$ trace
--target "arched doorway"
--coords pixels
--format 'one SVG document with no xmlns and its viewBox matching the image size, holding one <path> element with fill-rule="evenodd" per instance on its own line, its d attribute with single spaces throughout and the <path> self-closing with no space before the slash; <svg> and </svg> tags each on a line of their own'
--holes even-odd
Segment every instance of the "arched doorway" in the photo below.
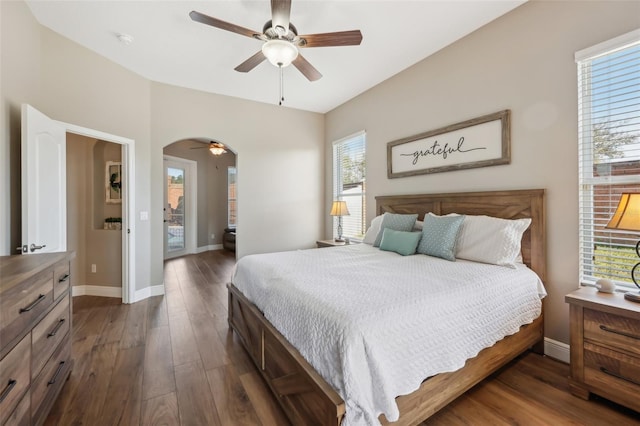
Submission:
<svg viewBox="0 0 640 426">
<path fill-rule="evenodd" d="M 235 179 L 237 175 L 237 154 L 226 145 L 222 146 L 223 152 L 211 143 L 213 139 L 205 138 L 187 138 L 172 143 L 162 148 L 165 161 L 163 184 L 165 197 L 163 206 L 165 225 L 165 259 L 179 255 L 222 249 L 235 250 L 235 233 L 233 235 L 233 244 L 229 244 L 231 237 L 231 231 L 235 232 L 237 213 L 236 206 Z M 191 164 L 192 176 L 189 176 L 188 167 L 179 167 L 181 162 L 186 165 Z"/>
</svg>

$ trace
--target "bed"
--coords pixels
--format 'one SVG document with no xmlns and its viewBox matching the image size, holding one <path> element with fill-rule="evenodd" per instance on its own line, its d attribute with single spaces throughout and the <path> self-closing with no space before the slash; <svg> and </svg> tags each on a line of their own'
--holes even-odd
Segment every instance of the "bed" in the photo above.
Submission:
<svg viewBox="0 0 640 426">
<path fill-rule="evenodd" d="M 354 407 L 350 398 L 347 403 L 341 398 L 336 381 L 320 368 L 316 370 L 300 353 L 271 323 L 254 303 L 234 285 L 229 284 L 229 324 L 237 334 L 269 386 L 293 424 L 340 425 L 349 406 Z M 545 280 L 544 241 L 544 190 L 519 190 L 511 191 L 392 196 L 376 197 L 377 213 L 391 212 L 404 214 L 417 213 L 421 219 L 429 212 L 439 215 L 458 213 L 473 215 L 485 215 L 508 219 L 531 218 L 531 224 L 522 239 L 522 260 L 540 279 Z M 541 314 L 528 321 L 513 334 L 514 329 L 492 346 L 482 350 L 454 371 L 432 375 L 428 374 L 419 381 L 414 392 L 394 398 L 400 417 L 394 424 L 418 424 L 510 360 L 529 348 L 541 351 L 543 334 L 543 318 Z M 367 247 L 352 248 L 360 257 L 373 256 Z M 383 424 L 389 423 L 383 413 L 378 419 Z M 244 292 L 251 296 L 251 300 L 260 300 L 245 288 Z M 273 322 L 278 324 L 278 319 L 268 312 Z M 349 414 L 354 414 L 355 408 L 349 408 Z M 298 253 L 297 257 L 305 257 L 306 253 Z M 338 249 L 316 249 L 331 250 L 337 255 Z M 297 341 L 287 330 L 292 341 Z M 420 348 L 421 341 L 416 343 L 416 348 Z M 316 274 L 309 274 L 310 280 Z"/>
</svg>

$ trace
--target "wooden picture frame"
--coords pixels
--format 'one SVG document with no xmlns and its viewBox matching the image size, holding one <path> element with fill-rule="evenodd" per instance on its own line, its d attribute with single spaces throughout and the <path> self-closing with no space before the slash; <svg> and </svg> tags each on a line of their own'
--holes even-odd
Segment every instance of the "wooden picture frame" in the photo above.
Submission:
<svg viewBox="0 0 640 426">
<path fill-rule="evenodd" d="M 121 162 L 107 161 L 105 169 L 105 192 L 106 196 L 105 200 L 107 204 L 118 204 L 122 203 L 122 169 Z"/>
<path fill-rule="evenodd" d="M 510 164 L 510 110 L 505 110 L 487 115 L 387 143 L 387 174 L 389 179 L 425 174 L 506 164 Z"/>
</svg>

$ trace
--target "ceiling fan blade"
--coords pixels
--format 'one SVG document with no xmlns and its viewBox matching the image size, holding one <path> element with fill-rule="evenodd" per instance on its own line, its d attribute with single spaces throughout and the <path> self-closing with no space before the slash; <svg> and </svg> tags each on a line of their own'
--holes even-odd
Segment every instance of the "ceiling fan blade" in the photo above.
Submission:
<svg viewBox="0 0 640 426">
<path fill-rule="evenodd" d="M 283 34 L 279 35 L 284 36 L 288 32 L 289 28 L 290 20 L 291 0 L 271 0 L 272 22 L 272 26 L 278 33 L 277 27 L 282 27 L 284 30 Z"/>
<path fill-rule="evenodd" d="M 265 60 L 266 58 L 262 52 L 263 51 L 258 51 L 258 52 L 242 63 L 235 68 L 236 71 L 241 72 L 245 72 L 245 73 L 250 71 Z"/>
<path fill-rule="evenodd" d="M 214 18 L 196 11 L 192 11 L 188 14 L 192 20 L 198 22 L 228 31 L 247 36 L 253 38 L 259 38 L 262 34 L 259 32 L 255 31 L 233 24 Z"/>
<path fill-rule="evenodd" d="M 310 81 L 315 81 L 321 78 L 322 74 L 306 60 L 303 56 L 299 54 L 295 60 L 291 63 Z"/>
<path fill-rule="evenodd" d="M 299 36 L 299 46 L 304 48 L 309 47 L 349 46 L 354 45 L 359 45 L 363 38 L 360 30 L 352 30 L 350 31 L 346 31 L 327 33 L 322 33 Z"/>
</svg>

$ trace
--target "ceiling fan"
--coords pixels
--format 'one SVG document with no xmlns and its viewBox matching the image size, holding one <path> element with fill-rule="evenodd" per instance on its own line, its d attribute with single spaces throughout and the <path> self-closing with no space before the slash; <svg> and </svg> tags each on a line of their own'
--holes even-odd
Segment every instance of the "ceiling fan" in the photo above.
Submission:
<svg viewBox="0 0 640 426">
<path fill-rule="evenodd" d="M 192 147 L 189 149 L 202 149 L 207 148 L 214 155 L 218 156 L 223 154 L 227 152 L 225 148 L 225 145 L 219 142 L 213 141 L 212 141 L 206 146 L 202 146 Z"/>
<path fill-rule="evenodd" d="M 272 19 L 265 23 L 262 33 L 214 18 L 196 11 L 190 12 L 189 16 L 194 21 L 263 41 L 262 49 L 234 69 L 240 72 L 248 72 L 267 59 L 275 66 L 282 68 L 292 64 L 310 81 L 315 81 L 321 78 L 322 74 L 307 61 L 299 52 L 300 48 L 359 45 L 363 39 L 360 30 L 356 30 L 305 35 L 298 35 L 297 29 L 290 21 L 291 0 L 271 0 Z"/>
</svg>

